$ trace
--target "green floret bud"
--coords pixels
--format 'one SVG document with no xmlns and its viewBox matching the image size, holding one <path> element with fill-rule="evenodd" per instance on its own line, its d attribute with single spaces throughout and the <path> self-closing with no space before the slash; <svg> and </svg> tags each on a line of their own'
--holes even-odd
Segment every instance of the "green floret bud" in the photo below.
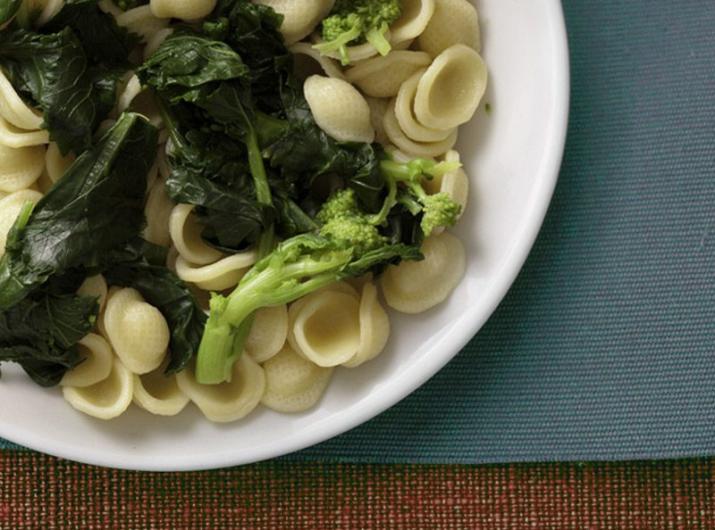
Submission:
<svg viewBox="0 0 715 530">
<path fill-rule="evenodd" d="M 348 216 L 350 217 L 357 216 L 361 214 L 357 204 L 357 199 L 353 189 L 347 188 L 336 192 L 324 203 L 317 215 L 317 219 L 320 223 L 325 224 L 332 220 Z"/>
<path fill-rule="evenodd" d="M 456 223 L 461 211 L 461 206 L 451 199 L 449 195 L 445 193 L 439 193 L 431 195 L 427 195 L 421 198 L 423 209 L 423 217 L 421 221 L 421 227 L 423 232 L 426 236 L 432 233 L 436 228 L 452 226 Z"/>
<path fill-rule="evenodd" d="M 333 219 L 327 222 L 320 230 L 320 235 L 337 243 L 346 247 L 352 247 L 358 255 L 363 254 L 371 250 L 381 247 L 387 243 L 387 239 L 380 234 L 377 228 L 373 225 L 369 224 L 364 216 L 348 216 Z"/>
</svg>

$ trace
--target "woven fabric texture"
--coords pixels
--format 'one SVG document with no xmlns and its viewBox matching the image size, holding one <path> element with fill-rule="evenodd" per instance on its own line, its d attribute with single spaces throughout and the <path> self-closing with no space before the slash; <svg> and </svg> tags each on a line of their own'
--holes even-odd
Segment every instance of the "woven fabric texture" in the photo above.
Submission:
<svg viewBox="0 0 715 530">
<path fill-rule="evenodd" d="M 564 0 L 572 59 L 572 108 L 566 154 L 556 194 L 538 242 L 516 284 L 486 327 L 448 367 L 405 401 L 364 426 L 291 458 L 347 461 L 475 463 L 483 462 L 660 458 L 715 454 L 715 3 L 711 0 Z"/>
<path fill-rule="evenodd" d="M 124 472 L 80 465 L 30 453 L 19 452 L 0 455 L 0 530 L 136 530 L 142 528 L 161 530 L 318 529 L 403 530 L 428 529 L 551 530 L 652 530 L 669 529 L 709 530 L 715 527 L 715 461 L 702 461 L 585 465 L 562 465 L 554 464 L 493 466 L 316 464 L 276 462 L 212 472 L 169 474 Z"/>
</svg>

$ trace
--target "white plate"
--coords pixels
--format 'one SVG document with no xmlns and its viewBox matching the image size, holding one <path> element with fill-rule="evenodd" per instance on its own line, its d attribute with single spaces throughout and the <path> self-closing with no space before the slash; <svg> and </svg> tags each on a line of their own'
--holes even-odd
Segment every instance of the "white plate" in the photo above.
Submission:
<svg viewBox="0 0 715 530">
<path fill-rule="evenodd" d="M 318 443 L 363 423 L 407 396 L 444 366 L 484 324 L 512 284 L 537 235 L 552 194 L 561 161 L 567 123 L 569 92 L 568 50 L 562 10 L 559 0 L 478 0 L 484 39 L 483 51 L 491 73 L 490 86 L 486 99 L 493 111 L 487 116 L 482 108 L 474 122 L 460 131 L 459 148 L 472 182 L 470 207 L 457 232 L 468 249 L 467 275 L 448 302 L 426 314 L 415 316 L 393 315 L 393 335 L 386 351 L 376 360 L 358 369 L 339 369 L 320 405 L 301 415 L 282 415 L 260 408 L 243 422 L 219 426 L 204 420 L 192 406 L 175 418 L 159 418 L 133 408 L 121 418 L 106 423 L 84 416 L 65 403 L 57 389 L 44 390 L 30 383 L 20 370 L 5 364 L 0 382 L 0 436 L 30 448 L 77 461 L 113 467 L 150 470 L 189 470 L 243 464 L 281 455 Z"/>
</svg>

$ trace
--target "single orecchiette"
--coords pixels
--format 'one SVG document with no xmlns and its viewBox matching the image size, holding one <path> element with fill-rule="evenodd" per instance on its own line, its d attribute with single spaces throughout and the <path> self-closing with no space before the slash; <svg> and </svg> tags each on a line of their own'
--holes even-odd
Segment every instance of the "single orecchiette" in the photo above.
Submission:
<svg viewBox="0 0 715 530">
<path fill-rule="evenodd" d="M 42 194 L 33 190 L 21 190 L 8 195 L 0 199 L 0 257 L 4 256 L 7 237 L 18 216 L 24 205 L 28 202 L 36 203 L 42 198 Z"/>
<path fill-rule="evenodd" d="M 378 356 L 384 349 L 390 334 L 390 326 L 389 317 L 379 301 L 377 287 L 371 282 L 366 282 L 363 287 L 360 302 L 359 316 L 360 328 L 360 340 L 357 352 L 351 359 L 343 364 L 347 367 L 356 367 Z"/>
<path fill-rule="evenodd" d="M 446 232 L 436 235 L 432 235 L 423 242 L 422 249 L 425 259 L 421 261 L 405 261 L 396 266 L 389 266 L 381 278 L 381 284 L 386 301 L 389 306 L 401 312 L 415 314 L 425 311 L 443 302 L 460 282 L 465 272 L 465 252 L 462 243 L 454 236 Z"/>
<path fill-rule="evenodd" d="M 381 144 L 386 145 L 390 142 L 385 132 L 383 122 L 391 100 L 380 98 L 365 97 L 370 110 L 371 123 L 375 131 L 375 141 Z"/>
<path fill-rule="evenodd" d="M 429 54 L 417 51 L 393 51 L 386 56 L 375 57 L 361 62 L 348 70 L 345 75 L 348 81 L 354 84 L 365 94 L 372 97 L 387 98 L 397 95 L 401 85 L 417 71 L 429 65 L 432 59 Z"/>
<path fill-rule="evenodd" d="M 168 25 L 168 20 L 165 18 L 161 18 L 154 15 L 150 5 L 143 5 L 135 8 L 130 9 L 115 16 L 115 19 L 118 25 L 127 29 L 131 32 L 141 36 L 143 41 L 147 42 L 159 31 Z M 163 0 L 162 4 L 173 3 L 173 0 Z M 184 2 L 192 2 L 192 0 L 184 0 Z"/>
<path fill-rule="evenodd" d="M 89 334 L 78 342 L 78 351 L 84 358 L 83 362 L 65 374 L 60 383 L 63 386 L 76 387 L 87 387 L 101 382 L 108 378 L 112 370 L 113 354 L 111 347 L 103 337 L 95 334 Z"/>
<path fill-rule="evenodd" d="M 176 375 L 165 375 L 166 362 L 157 369 L 147 374 L 141 375 L 133 374 L 134 384 L 133 400 L 136 405 L 152 414 L 164 416 L 174 416 L 181 412 L 189 402 L 189 398 L 181 391 L 176 380 Z"/>
<path fill-rule="evenodd" d="M 132 373 L 139 374 L 148 373 L 160 366 L 165 358 L 170 338 L 170 331 L 166 320 L 160 311 L 155 307 L 145 302 L 140 293 L 133 288 L 115 290 L 109 295 L 104 313 L 103 323 L 105 331 L 111 345 L 123 363 Z"/>
<path fill-rule="evenodd" d="M 31 186 L 36 182 L 43 172 L 45 164 L 44 155 L 44 148 L 41 146 L 17 148 L 17 149 L 5 146 L 0 144 L 0 190 L 9 193 L 25 189 Z"/>
<path fill-rule="evenodd" d="M 48 145 L 45 157 L 45 166 L 48 177 L 53 183 L 58 181 L 63 176 L 67 170 L 74 162 L 76 158 L 74 154 L 62 155 L 61 151 L 56 143 L 52 142 Z"/>
<path fill-rule="evenodd" d="M 20 97 L 10 82 L 2 71 L 0 71 L 0 116 L 12 125 L 20 129 L 28 131 L 36 131 L 41 129 L 43 121 L 42 115 L 27 105 Z"/>
<path fill-rule="evenodd" d="M 333 368 L 326 368 L 320 367 L 298 355 L 287 344 L 282 350 L 264 364 L 264 368 L 266 380 L 266 389 L 261 402 L 265 406 L 276 411 L 286 413 L 293 413 L 305 411 L 314 406 L 322 396 L 332 376 Z"/>
<path fill-rule="evenodd" d="M 307 296 L 292 305 L 289 309 L 289 328 L 288 341 L 293 349 L 302 356 L 320 366 L 331 367 L 345 363 L 354 357 L 360 345 L 360 326 L 359 313 L 360 305 L 358 297 L 342 292 L 324 290 Z"/>
<path fill-rule="evenodd" d="M 299 42 L 290 46 L 289 51 L 294 55 L 294 70 L 296 75 L 301 79 L 305 79 L 313 75 L 323 73 L 329 77 L 340 79 L 345 78 L 340 68 L 334 60 L 322 54 L 311 45 L 304 42 Z"/>
<path fill-rule="evenodd" d="M 18 129 L 1 117 L 0 118 L 0 144 L 9 147 L 16 148 L 29 147 L 41 145 L 45 145 L 49 143 L 49 133 L 45 130 L 39 130 L 29 131 L 22 129 Z"/>
<path fill-rule="evenodd" d="M 172 241 L 180 255 L 188 262 L 199 265 L 206 265 L 217 261 L 223 257 L 222 253 L 205 243 L 201 235 L 201 227 L 192 212 L 193 206 L 185 204 L 179 204 L 174 207 L 171 213 L 169 221 L 170 233 Z"/>
<path fill-rule="evenodd" d="M 97 298 L 100 313 L 105 309 L 108 293 L 108 287 L 105 278 L 101 275 L 96 275 L 94 276 L 87 277 L 77 290 L 77 295 L 82 296 L 93 297 Z"/>
<path fill-rule="evenodd" d="M 157 178 L 149 192 L 145 209 L 145 215 L 147 222 L 144 232 L 144 238 L 148 241 L 157 245 L 168 247 L 171 243 L 171 235 L 169 230 L 171 213 L 175 205 L 168 196 L 164 179 Z"/>
<path fill-rule="evenodd" d="M 391 101 L 383 120 L 383 125 L 385 133 L 389 141 L 405 153 L 414 157 L 437 157 L 442 155 L 452 148 L 456 143 L 458 133 L 456 127 L 452 132 L 445 140 L 437 142 L 416 142 L 408 138 L 400 126 L 395 113 L 395 101 Z"/>
<path fill-rule="evenodd" d="M 370 121 L 370 109 L 364 97 L 349 83 L 340 79 L 330 78 L 314 75 L 306 80 L 304 86 L 304 94 L 313 115 L 318 126 L 330 136 L 339 141 L 349 142 L 372 143 L 375 134 Z"/>
<path fill-rule="evenodd" d="M 119 359 L 115 358 L 112 361 L 112 368 L 108 377 L 100 382 L 87 387 L 80 387 L 64 386 L 62 390 L 64 398 L 72 407 L 88 415 L 99 419 L 108 420 L 119 416 L 131 405 L 133 390 L 133 378 L 131 372 L 123 365 Z"/>
<path fill-rule="evenodd" d="M 256 362 L 262 363 L 275 356 L 285 344 L 288 333 L 288 313 L 286 304 L 259 309 L 256 313 L 254 322 L 245 344 L 245 350 Z"/>
<path fill-rule="evenodd" d="M 202 412 L 210 420 L 216 422 L 230 422 L 243 418 L 255 409 L 264 393 L 265 389 L 265 376 L 263 368 L 247 355 L 242 355 L 234 365 L 231 381 L 216 385 L 202 385 L 196 382 L 193 369 L 187 368 L 176 376 L 179 387 Z"/>
<path fill-rule="evenodd" d="M 419 142 L 439 142 L 444 140 L 454 132 L 455 128 L 444 130 L 434 129 L 426 127 L 417 121 L 413 112 L 414 104 L 414 100 L 418 85 L 422 76 L 426 70 L 423 69 L 413 74 L 407 81 L 402 84 L 395 102 L 395 115 L 401 129 L 406 136 L 412 140 Z"/>
<path fill-rule="evenodd" d="M 447 129 L 456 127 L 469 121 L 476 111 L 486 89 L 488 76 L 485 63 L 475 50 L 462 44 L 457 44 L 440 53 L 420 79 L 415 97 L 414 108 L 416 119 L 425 126 L 436 129 Z"/>
<path fill-rule="evenodd" d="M 187 261 L 181 255 L 177 258 L 175 266 L 178 277 L 184 281 L 196 284 L 199 288 L 209 291 L 219 291 L 235 287 L 246 272 L 257 260 L 257 254 L 255 250 L 243 252 L 223 258 L 211 264 L 203 266 L 196 266 Z"/>
<path fill-rule="evenodd" d="M 151 0 L 150 5 L 152 13 L 159 18 L 175 18 L 187 21 L 196 20 L 204 17 L 210 14 L 216 6 L 217 0 Z"/>
<path fill-rule="evenodd" d="M 319 23 L 331 10 L 336 0 L 255 0 L 257 3 L 269 6 L 278 13 L 284 16 L 283 21 L 279 29 L 283 36 L 286 44 L 290 45 L 302 39 L 310 34 L 316 27 Z"/>
<path fill-rule="evenodd" d="M 467 0 L 435 0 L 435 11 L 427 26 L 418 38 L 418 44 L 420 49 L 430 54 L 434 57 L 446 49 L 456 44 L 463 44 L 479 51 L 480 47 L 480 28 L 477 10 L 472 3 Z"/>
<path fill-rule="evenodd" d="M 433 15 L 435 10 L 435 0 L 402 0 L 402 16 L 391 27 L 391 43 L 398 44 L 416 38 L 424 31 Z"/>
</svg>

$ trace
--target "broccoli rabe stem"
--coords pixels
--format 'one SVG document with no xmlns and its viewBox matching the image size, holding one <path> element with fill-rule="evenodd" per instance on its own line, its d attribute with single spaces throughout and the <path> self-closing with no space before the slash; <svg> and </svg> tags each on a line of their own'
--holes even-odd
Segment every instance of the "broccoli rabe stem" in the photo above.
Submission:
<svg viewBox="0 0 715 530">
<path fill-rule="evenodd" d="M 339 54 L 342 66 L 346 66 L 350 64 L 350 59 L 347 47 L 349 43 L 358 38 L 361 34 L 361 29 L 358 25 L 343 33 L 333 40 L 315 45 L 314 48 L 322 54 L 336 52 Z"/>
<path fill-rule="evenodd" d="M 377 50 L 380 55 L 385 56 L 391 51 L 391 45 L 385 36 L 389 26 L 384 22 L 380 28 L 372 29 L 366 33 L 366 40 Z"/>
</svg>

